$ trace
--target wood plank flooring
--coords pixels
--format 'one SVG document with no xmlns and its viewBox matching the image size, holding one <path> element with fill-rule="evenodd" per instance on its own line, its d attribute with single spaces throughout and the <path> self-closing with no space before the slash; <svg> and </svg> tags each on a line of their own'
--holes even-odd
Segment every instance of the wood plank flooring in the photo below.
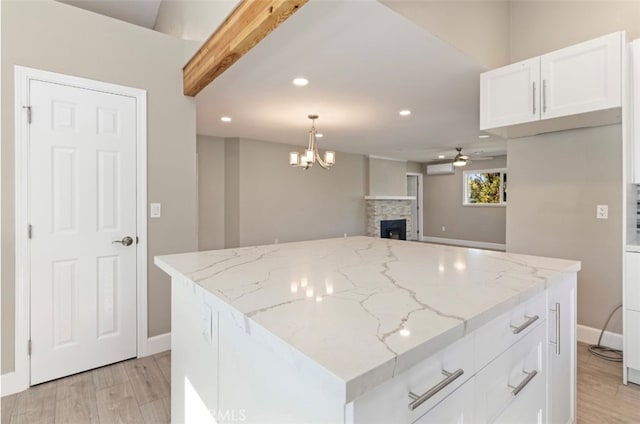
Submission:
<svg viewBox="0 0 640 424">
<path fill-rule="evenodd" d="M 35 386 L 23 392 L 2 398 L 1 424 L 108 424 L 114 423 L 131 424 L 157 424 L 170 422 L 170 352 L 164 352 L 153 356 L 126 361 Z"/>
<path fill-rule="evenodd" d="M 24 392 L 2 398 L 2 413 L 1 424 L 62 424 L 109 424 L 113 423 L 132 424 L 170 423 L 170 352 L 164 352 L 154 356 L 127 361 L 36 386 Z M 622 385 L 622 364 L 602 360 L 590 354 L 584 344 L 578 344 L 578 424 L 640 423 L 640 386 L 631 385 L 627 386 Z"/>
</svg>

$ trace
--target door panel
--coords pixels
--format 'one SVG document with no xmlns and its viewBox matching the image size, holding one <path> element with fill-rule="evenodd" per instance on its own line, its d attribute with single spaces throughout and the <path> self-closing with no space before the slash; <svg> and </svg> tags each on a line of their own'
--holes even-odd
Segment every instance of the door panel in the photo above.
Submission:
<svg viewBox="0 0 640 424">
<path fill-rule="evenodd" d="M 136 352 L 136 247 L 113 242 L 128 236 L 136 238 L 136 99 L 129 97 L 32 80 L 29 89 L 32 112 L 32 122 L 29 128 L 29 221 L 34 228 L 30 242 L 31 306 L 31 385 L 133 357 Z"/>
</svg>

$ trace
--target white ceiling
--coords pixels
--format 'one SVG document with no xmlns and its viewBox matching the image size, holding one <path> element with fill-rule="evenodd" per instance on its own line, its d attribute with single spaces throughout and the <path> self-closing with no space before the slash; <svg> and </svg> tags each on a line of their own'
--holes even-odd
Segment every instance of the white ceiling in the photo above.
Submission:
<svg viewBox="0 0 640 424">
<path fill-rule="evenodd" d="M 483 151 L 489 154 L 505 153 L 505 142 L 494 138 L 479 140 L 479 74 L 483 69 L 474 61 L 385 6 L 375 1 L 327 1 L 311 0 L 197 96 L 197 128 L 199 134 L 226 137 L 240 137 L 304 145 L 310 125 L 307 115 L 313 113 L 320 115 L 315 127 L 324 135 L 319 144 L 320 148 L 420 161 L 435 160 L 441 152 L 452 158 L 455 146 L 464 146 L 467 152 Z M 291 85 L 292 78 L 303 76 L 311 81 L 305 88 Z M 408 117 L 400 117 L 397 112 L 409 108 L 413 113 Z M 222 123 L 219 118 L 224 115 L 233 117 L 232 123 Z"/>
<path fill-rule="evenodd" d="M 311 0 L 197 96 L 197 130 L 199 134 L 223 137 L 239 137 L 293 144 L 305 146 L 310 125 L 307 114 L 318 113 L 317 129 L 326 136 L 319 141 L 319 148 L 419 161 L 432 161 L 442 153 L 449 159 L 455 155 L 454 147 L 463 146 L 466 153 L 482 152 L 481 156 L 506 153 L 506 141 L 497 138 L 479 139 L 479 73 L 484 71 L 477 62 L 435 37 L 422 28 L 375 0 Z M 153 29 L 161 0 L 58 0 L 89 10 Z M 308 87 L 296 87 L 291 84 L 292 78 L 300 76 L 310 79 Z M 409 108 L 413 113 L 408 117 L 400 117 L 397 112 Z M 218 119 L 223 115 L 233 117 L 232 123 L 223 123 Z M 184 32 L 198 22 L 184 22 Z"/>
<path fill-rule="evenodd" d="M 90 11 L 141 26 L 151 29 L 153 29 L 161 2 L 161 0 L 57 0 L 60 2 L 68 4 Z"/>
</svg>

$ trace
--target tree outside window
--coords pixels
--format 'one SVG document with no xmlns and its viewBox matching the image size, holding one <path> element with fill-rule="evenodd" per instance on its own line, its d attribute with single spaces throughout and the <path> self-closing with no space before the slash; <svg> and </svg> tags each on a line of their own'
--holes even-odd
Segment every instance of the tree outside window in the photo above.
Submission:
<svg viewBox="0 0 640 424">
<path fill-rule="evenodd" d="M 489 170 L 483 170 L 465 171 L 463 175 L 464 193 L 464 197 L 463 201 L 464 205 L 506 205 L 506 170 L 502 169 L 491 169 Z"/>
</svg>

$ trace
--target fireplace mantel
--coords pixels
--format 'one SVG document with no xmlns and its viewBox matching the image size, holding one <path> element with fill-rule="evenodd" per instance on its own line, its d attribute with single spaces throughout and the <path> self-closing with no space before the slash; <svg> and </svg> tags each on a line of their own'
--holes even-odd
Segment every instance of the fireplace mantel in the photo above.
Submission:
<svg viewBox="0 0 640 424">
<path fill-rule="evenodd" d="M 369 196 L 365 196 L 365 200 L 416 200 L 416 196 L 399 196 L 377 195 L 367 195 Z"/>
</svg>

